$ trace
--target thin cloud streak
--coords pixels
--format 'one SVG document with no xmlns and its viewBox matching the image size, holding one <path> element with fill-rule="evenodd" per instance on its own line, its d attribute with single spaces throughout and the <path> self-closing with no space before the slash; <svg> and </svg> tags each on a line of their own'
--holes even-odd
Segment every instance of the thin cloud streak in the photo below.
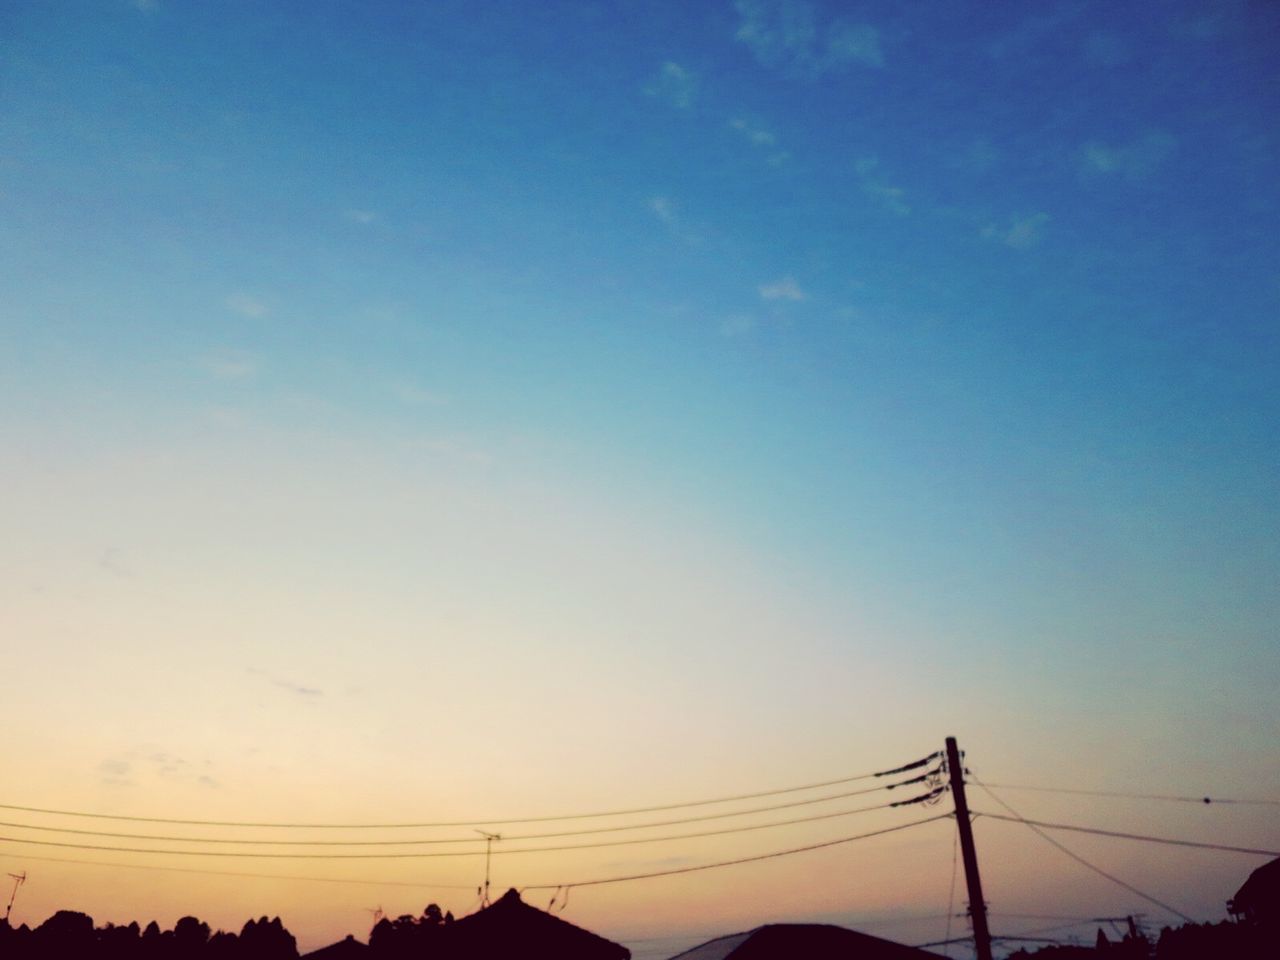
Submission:
<svg viewBox="0 0 1280 960">
<path fill-rule="evenodd" d="M 735 7 L 741 18 L 734 38 L 747 46 L 762 65 L 790 71 L 812 78 L 858 66 L 869 68 L 881 68 L 885 62 L 878 29 L 872 25 L 839 17 L 822 25 L 815 5 L 805 0 L 737 0 Z"/>
<path fill-rule="evenodd" d="M 761 298 L 767 301 L 781 301 L 800 302 L 806 300 L 807 296 L 793 277 L 787 276 L 772 283 L 763 284 L 758 287 L 758 291 Z"/>
</svg>

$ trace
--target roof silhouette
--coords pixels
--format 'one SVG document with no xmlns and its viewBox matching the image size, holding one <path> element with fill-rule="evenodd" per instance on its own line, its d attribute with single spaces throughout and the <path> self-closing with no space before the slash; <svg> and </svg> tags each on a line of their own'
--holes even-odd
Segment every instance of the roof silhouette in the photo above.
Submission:
<svg viewBox="0 0 1280 960">
<path fill-rule="evenodd" d="M 1268 924 L 1280 923 L 1280 857 L 1254 870 L 1236 893 L 1231 902 L 1232 910 L 1246 917 L 1250 922 Z"/>
<path fill-rule="evenodd" d="M 793 960 L 798 957 L 807 960 L 918 960 L 937 960 L 939 955 L 833 925 L 817 924 L 769 924 L 749 931 L 715 939 L 678 955 L 670 960 Z"/>
<path fill-rule="evenodd" d="M 450 951 L 471 958 L 488 958 L 553 957 L 557 960 L 630 960 L 630 951 L 622 946 L 524 903 L 515 889 L 511 889 L 497 901 L 486 908 L 456 921 L 447 928 Z"/>
<path fill-rule="evenodd" d="M 349 935 L 342 940 L 316 950 L 304 955 L 300 960 L 351 960 L 358 957 L 362 958 L 367 955 L 369 948 L 366 944 L 355 939 L 354 935 Z"/>
</svg>

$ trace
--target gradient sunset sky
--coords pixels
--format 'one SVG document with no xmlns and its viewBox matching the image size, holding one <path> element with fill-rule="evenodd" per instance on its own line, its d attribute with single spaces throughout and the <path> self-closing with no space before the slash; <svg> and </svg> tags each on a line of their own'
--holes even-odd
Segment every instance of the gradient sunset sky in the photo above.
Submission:
<svg viewBox="0 0 1280 960">
<path fill-rule="evenodd" d="M 1255 2 L 908 4 L 885 2 L 218 2 L 89 0 L 4 5 L 0 19 L 0 696 L 6 736 L 1 804 L 117 815 L 223 821 L 467 822 L 657 805 L 835 779 L 915 760 L 958 735 L 977 776 L 998 783 L 1251 799 L 1280 799 L 1280 419 L 1280 5 Z M 14 922 L 80 908 L 102 923 L 197 915 L 218 927 L 278 913 L 307 949 L 369 928 L 369 908 L 416 913 L 430 900 L 466 913 L 483 876 L 483 855 L 411 861 L 232 860 L 38 846 L 23 839 L 118 847 L 138 843 L 33 827 L 199 836 L 211 831 L 0 810 L 0 873 L 27 871 Z M 944 938 L 955 827 L 943 821 L 819 852 L 688 876 L 574 890 L 564 918 L 631 945 L 638 960 L 769 921 L 823 919 L 912 943 Z M 744 857 L 891 826 L 950 808 L 944 804 L 704 839 L 556 854 L 495 854 L 499 891 Z M 1017 824 L 975 825 L 993 913 L 1173 917 L 1080 867 Z M 1025 816 L 1280 850 L 1276 807 L 1164 803 L 997 791 Z M 1082 856 L 1198 920 L 1211 920 L 1261 858 L 1058 836 Z M 1049 923 L 1011 917 L 991 925 L 1009 933 Z"/>
</svg>

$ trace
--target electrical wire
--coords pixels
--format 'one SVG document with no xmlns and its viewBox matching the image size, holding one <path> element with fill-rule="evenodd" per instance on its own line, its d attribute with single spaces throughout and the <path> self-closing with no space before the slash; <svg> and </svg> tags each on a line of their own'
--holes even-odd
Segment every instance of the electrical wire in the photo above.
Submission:
<svg viewBox="0 0 1280 960">
<path fill-rule="evenodd" d="M 0 841 L 31 845 L 121 853 L 143 853 L 176 856 L 267 859 L 415 859 L 488 856 L 488 850 L 420 852 L 337 853 L 285 853 L 240 851 L 119 847 L 0 836 Z M 500 855 L 576 851 L 639 844 L 665 842 L 731 834 L 829 819 L 889 808 L 894 804 L 881 804 L 873 806 L 767 823 L 659 837 L 635 838 L 594 843 L 493 850 L 492 855 Z"/>
<path fill-rule="evenodd" d="M 1032 785 L 992 783 L 991 787 L 1008 790 L 1041 792 L 1126 799 L 1179 802 L 1200 804 L 1255 805 L 1280 806 L 1280 800 L 1266 799 L 1243 799 L 1155 794 L 1132 793 L 1128 792 L 1037 786 Z"/>
<path fill-rule="evenodd" d="M 882 771 L 873 775 L 879 777 L 895 775 L 925 766 L 933 760 L 941 756 L 942 751 L 936 751 L 923 758 L 893 769 Z"/>
<path fill-rule="evenodd" d="M 973 937 L 961 937 L 944 940 L 934 941 L 911 945 L 915 949 L 921 949 L 952 944 L 972 942 Z M 998 938 L 992 937 L 992 941 Z"/>
<path fill-rule="evenodd" d="M 1072 851 L 1045 833 L 1037 826 L 1028 821 L 995 794 L 970 771 L 966 771 L 975 783 L 983 789 L 989 796 L 1030 829 L 1047 842 L 1072 859 L 1094 872 L 1120 886 L 1132 893 L 1189 923 L 1195 922 L 1190 916 L 1140 890 L 1115 876 L 1103 870 Z"/>
<path fill-rule="evenodd" d="M 147 870 L 213 876 L 222 876 L 241 879 L 256 879 L 402 887 L 425 889 L 474 890 L 474 885 L 440 884 L 436 883 L 352 878 L 305 876 L 286 874 L 272 874 L 252 872 L 210 870 L 153 864 L 128 863 L 22 854 L 21 860 L 76 865 Z M 17 854 L 8 854 L 16 858 Z"/>
<path fill-rule="evenodd" d="M 988 911 L 988 917 L 996 917 L 1010 919 L 1026 919 L 1049 920 L 1072 921 L 1078 924 L 1098 922 L 1099 918 L 1058 915 L 1028 914 L 1022 913 L 1011 913 Z"/>
<path fill-rule="evenodd" d="M 0 803 L 0 809 L 39 814 L 125 821 L 205 826 L 299 829 L 389 829 L 411 828 L 466 827 L 588 819 L 665 811 L 781 795 L 887 776 L 924 766 L 939 755 L 936 751 L 927 757 L 892 769 L 866 773 L 802 785 L 738 795 L 627 809 L 558 815 L 552 816 L 474 819 L 462 821 L 402 823 L 330 823 L 225 821 L 119 815 L 64 810 Z"/>
<path fill-rule="evenodd" d="M 479 843 L 484 841 L 477 837 L 386 840 L 282 840 L 138 834 L 0 821 L 0 827 L 119 839 L 151 840 L 163 842 L 181 842 L 270 846 L 392 846 Z M 908 781 L 803 800 L 714 814 L 589 829 L 503 836 L 504 841 L 543 839 L 600 834 L 716 820 L 806 806 L 873 793 L 917 782 L 919 777 Z M 909 800 L 883 806 L 898 806 L 918 801 Z"/>
<path fill-rule="evenodd" d="M 958 866 L 958 859 L 959 831 L 953 836 L 953 852 L 949 899 L 948 903 L 946 931 L 945 935 L 948 939 L 944 943 L 950 944 L 952 921 L 954 914 L 954 903 Z M 950 957 L 949 949 L 945 951 L 945 956 Z"/>
<path fill-rule="evenodd" d="M 1065 930 L 1069 930 L 1087 925 L 1091 926 L 1102 921 L 1102 918 L 1085 918 L 1071 922 L 1058 924 L 1046 927 L 1038 927 L 1020 932 L 1019 936 L 1030 937 L 1048 933 L 1058 933 Z"/>
<path fill-rule="evenodd" d="M 591 886 L 685 874 L 723 867 L 768 860 L 835 846 L 904 830 L 952 817 L 950 812 L 878 830 L 815 844 L 759 855 L 731 860 L 655 872 L 572 882 L 573 887 Z M 528 885 L 523 889 L 534 890 L 544 890 L 567 884 L 548 884 Z"/>
<path fill-rule="evenodd" d="M 1280 857 L 1280 851 L 1160 837 L 1056 823 L 990 813 L 983 813 L 979 815 L 998 820 L 1021 823 L 1046 829 L 1069 831 L 1130 840 L 1202 849 L 1272 857 Z"/>
</svg>

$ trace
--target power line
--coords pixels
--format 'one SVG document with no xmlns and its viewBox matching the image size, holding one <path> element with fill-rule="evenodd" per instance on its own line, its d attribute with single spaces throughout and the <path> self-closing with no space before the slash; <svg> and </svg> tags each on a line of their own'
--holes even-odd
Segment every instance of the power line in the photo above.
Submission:
<svg viewBox="0 0 1280 960">
<path fill-rule="evenodd" d="M 446 838 L 421 838 L 394 840 L 273 840 L 269 839 L 157 835 L 153 834 L 138 834 L 0 821 L 0 826 L 46 832 L 123 839 L 151 840 L 165 842 L 182 842 L 271 846 L 390 846 L 479 843 L 476 837 Z M 919 778 L 906 781 L 809 799 L 728 812 L 626 825 L 519 835 L 503 835 L 509 841 L 592 835 L 716 820 L 806 806 L 878 792 L 917 782 Z M 916 802 L 910 800 L 887 803 L 884 807 Z"/>
<path fill-rule="evenodd" d="M 496 824 L 513 824 L 588 819 L 656 812 L 782 795 L 892 775 L 924 766 L 939 755 L 935 752 L 921 759 L 892 769 L 859 774 L 802 785 L 738 795 L 619 810 L 532 817 L 474 819 L 461 821 L 401 823 L 330 823 L 226 821 L 118 815 L 55 809 L 0 803 L 0 809 L 39 814 L 125 821 L 204 826 L 298 829 L 392 829 L 454 827 L 471 827 Z M 893 787 L 879 787 L 875 789 L 889 789 Z"/>
<path fill-rule="evenodd" d="M 180 850 L 159 848 L 120 847 L 45 840 L 37 840 L 0 836 L 0 842 L 71 849 L 110 852 L 202 857 L 270 859 L 413 859 L 476 856 L 483 856 L 484 850 L 425 853 L 421 852 L 375 853 L 280 853 L 264 852 Z"/>
<path fill-rule="evenodd" d="M 221 871 L 151 864 L 115 862 L 23 854 L 21 858 L 24 862 L 30 860 L 52 863 L 61 863 L 73 865 L 146 870 L 239 878 L 385 886 L 407 887 L 421 889 L 441 889 L 474 890 L 474 886 L 373 879 L 305 876 L 286 874 L 269 874 L 253 872 Z M 17 854 L 8 854 L 16 859 Z"/>
<path fill-rule="evenodd" d="M 1004 919 L 1028 919 L 1073 921 L 1078 924 L 1098 922 L 1099 918 L 1058 915 L 994 912 L 989 912 L 989 916 L 998 917 Z"/>
<path fill-rule="evenodd" d="M 991 813 L 983 813 L 979 815 L 1002 821 L 1015 822 L 1051 830 L 1062 830 L 1146 842 L 1186 847 L 1273 857 L 1280 857 L 1280 851 L 1160 837 L 1034 820 Z"/>
<path fill-rule="evenodd" d="M 461 851 L 348 853 L 294 853 L 123 847 L 74 843 L 61 841 L 37 840 L 0 836 L 0 841 L 22 844 L 121 853 L 143 853 L 179 856 L 263 859 L 368 859 L 417 859 L 462 857 L 488 855 L 484 850 Z M 507 848 L 496 851 L 497 855 L 576 851 L 628 845 L 665 842 L 739 833 L 828 819 L 889 808 L 894 804 L 882 804 L 831 813 L 767 823 L 659 837 L 636 838 L 595 843 L 522 848 Z"/>
<path fill-rule="evenodd" d="M 952 817 L 952 813 L 944 813 L 927 818 L 878 830 L 825 842 L 756 856 L 649 873 L 556 884 L 527 885 L 521 889 L 534 890 L 545 890 L 563 886 L 578 887 L 608 884 L 683 874 L 736 865 L 767 860 L 839 845 L 899 831 Z"/>
<path fill-rule="evenodd" d="M 958 831 L 953 839 L 952 866 L 947 916 L 946 935 L 947 939 L 944 943 L 950 944 L 951 927 L 954 914 L 954 900 L 957 876 L 959 835 Z M 949 958 L 949 948 L 945 953 Z"/>
<path fill-rule="evenodd" d="M 993 799 L 1044 840 L 1072 859 L 1094 872 L 1153 904 L 1189 923 L 1195 922 L 1191 917 L 1171 906 L 1151 896 L 1086 860 L 1046 834 L 1037 826 L 1028 821 L 995 794 L 975 776 L 970 772 L 973 781 L 979 786 Z"/>
<path fill-rule="evenodd" d="M 1203 796 L 1189 796 L 1135 793 L 1128 792 L 1037 786 L 1033 785 L 992 783 L 988 785 L 1000 789 L 1020 791 L 1029 791 L 1125 799 L 1179 802 L 1200 804 L 1257 805 L 1280 806 L 1280 800 L 1266 799 L 1240 799 Z"/>
</svg>

